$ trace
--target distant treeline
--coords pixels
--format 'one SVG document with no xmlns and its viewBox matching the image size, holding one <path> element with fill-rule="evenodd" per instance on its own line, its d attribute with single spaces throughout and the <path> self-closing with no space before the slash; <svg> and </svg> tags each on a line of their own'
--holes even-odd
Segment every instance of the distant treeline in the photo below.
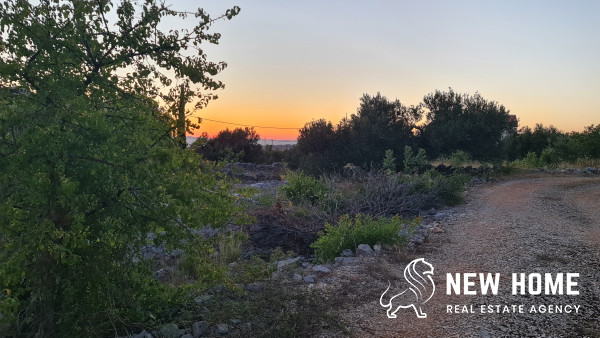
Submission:
<svg viewBox="0 0 600 338">
<path fill-rule="evenodd" d="M 545 127 L 539 123 L 533 130 L 528 127 L 518 128 L 518 119 L 498 102 L 485 100 L 480 94 L 459 94 L 450 89 L 447 91 L 436 91 L 425 96 L 422 103 L 414 106 L 403 105 L 399 100 L 390 101 L 379 93 L 373 96 L 364 94 L 356 113 L 342 120 L 336 125 L 323 119 L 309 122 L 301 129 L 297 145 L 289 150 L 279 151 L 266 147 L 264 151 L 258 144 L 259 137 L 253 129 L 223 130 L 215 139 L 201 138 L 192 146 L 207 159 L 264 163 L 276 161 L 285 161 L 293 168 L 298 168 L 313 174 L 338 170 L 348 163 L 367 168 L 381 168 L 386 150 L 391 150 L 395 154 L 402 154 L 407 145 L 415 150 L 423 148 L 430 160 L 449 156 L 457 152 L 465 153 L 473 160 L 497 164 L 528 157 L 544 158 L 543 164 L 565 161 L 573 162 L 579 158 L 600 158 L 600 126 L 589 126 L 582 132 L 564 133 L 551 126 Z M 398 169 L 402 171 L 402 163 L 398 163 Z"/>
</svg>

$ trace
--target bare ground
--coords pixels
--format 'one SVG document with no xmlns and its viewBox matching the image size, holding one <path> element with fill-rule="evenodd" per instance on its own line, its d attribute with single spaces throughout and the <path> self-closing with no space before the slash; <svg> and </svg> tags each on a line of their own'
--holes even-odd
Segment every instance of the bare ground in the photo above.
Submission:
<svg viewBox="0 0 600 338">
<path fill-rule="evenodd" d="M 526 175 L 472 189 L 467 195 L 467 203 L 452 210 L 454 216 L 442 222 L 444 233 L 432 234 L 429 241 L 412 254 L 395 254 L 365 259 L 358 264 L 336 268 L 330 277 L 315 286 L 334 290 L 339 302 L 332 303 L 331 311 L 341 314 L 350 334 L 359 337 L 494 337 L 501 336 L 600 337 L 600 177 L 541 175 Z M 417 320 L 413 309 L 400 309 L 396 319 L 387 318 L 384 308 L 379 305 L 379 297 L 388 285 L 388 281 L 400 281 L 407 262 L 422 257 L 435 267 L 434 281 L 438 288 L 432 299 L 422 307 L 429 317 Z M 511 295 L 511 274 L 513 273 L 579 273 L 578 296 L 556 295 Z M 487 272 L 500 273 L 500 292 L 496 295 L 446 295 L 446 273 Z M 529 313 L 530 305 L 579 304 L 579 313 L 544 314 Z M 479 305 L 503 305 L 524 304 L 525 313 L 479 314 Z M 446 305 L 473 305 L 475 313 L 447 313 Z M 340 336 L 343 334 L 323 332 L 323 336 Z"/>
</svg>

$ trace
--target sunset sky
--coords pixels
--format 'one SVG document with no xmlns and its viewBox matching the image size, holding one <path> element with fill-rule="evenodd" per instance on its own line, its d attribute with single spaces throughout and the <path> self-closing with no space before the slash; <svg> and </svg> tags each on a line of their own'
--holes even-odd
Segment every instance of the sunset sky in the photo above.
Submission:
<svg viewBox="0 0 600 338">
<path fill-rule="evenodd" d="M 481 93 L 485 99 L 499 101 L 520 118 L 520 126 L 542 123 L 555 126 L 564 131 L 582 130 L 584 126 L 600 123 L 600 1 L 330 1 L 322 0 L 287 1 L 263 0 L 245 1 L 212 0 L 199 2 L 173 1 L 173 9 L 192 11 L 201 6 L 214 16 L 237 4 L 242 11 L 234 20 L 217 22 L 211 31 L 222 33 L 221 45 L 203 48 L 211 61 L 227 61 L 229 67 L 216 77 L 227 85 L 225 89 L 218 92 L 219 98 L 197 114 L 203 118 L 249 125 L 297 128 L 314 119 L 324 118 L 336 123 L 342 118 L 355 112 L 363 93 L 384 95 L 408 105 L 418 104 L 427 93 L 450 88 L 462 93 Z M 256 128 L 262 139 L 295 139 L 298 131 Z M 235 126 L 205 120 L 199 130 L 213 135 L 222 129 Z"/>
</svg>

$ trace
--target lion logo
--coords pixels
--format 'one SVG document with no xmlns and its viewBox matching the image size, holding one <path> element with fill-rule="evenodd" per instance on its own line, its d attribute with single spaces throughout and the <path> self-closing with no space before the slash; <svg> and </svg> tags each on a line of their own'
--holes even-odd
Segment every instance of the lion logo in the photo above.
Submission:
<svg viewBox="0 0 600 338">
<path fill-rule="evenodd" d="M 387 308 L 387 314 L 388 318 L 397 318 L 396 312 L 400 309 L 413 307 L 418 318 L 426 318 L 427 314 L 423 312 L 422 305 L 431 299 L 435 291 L 435 285 L 432 278 L 434 267 L 422 258 L 411 261 L 404 270 L 404 278 L 410 286 L 405 290 L 391 297 L 386 305 L 382 301 L 391 286 L 391 282 L 381 296 L 380 301 L 381 306 Z"/>
</svg>

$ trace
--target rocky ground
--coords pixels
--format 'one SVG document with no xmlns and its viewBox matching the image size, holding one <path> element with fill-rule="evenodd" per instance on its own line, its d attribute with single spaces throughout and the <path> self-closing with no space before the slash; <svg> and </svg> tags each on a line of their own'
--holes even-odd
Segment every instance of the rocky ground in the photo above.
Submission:
<svg viewBox="0 0 600 338">
<path fill-rule="evenodd" d="M 595 172 L 533 172 L 489 183 L 475 181 L 464 205 L 444 210 L 431 210 L 424 218 L 421 226 L 412 238 L 408 250 L 377 246 L 373 248 L 362 246 L 354 252 L 347 250 L 331 264 L 318 265 L 308 257 L 289 258 L 278 262 L 275 278 L 288 288 L 326 290 L 332 299 L 328 306 L 330 313 L 341 316 L 345 331 L 323 329 L 319 337 L 514 337 L 600 337 L 600 216 L 600 177 Z M 386 316 L 386 309 L 380 305 L 380 296 L 391 283 L 391 295 L 407 287 L 402 274 L 408 262 L 421 257 L 434 266 L 433 280 L 437 288 L 433 297 L 422 307 L 428 318 L 418 319 L 413 309 L 399 309 L 397 318 L 391 319 Z M 552 273 L 579 273 L 576 288 L 580 295 L 511 295 L 511 273 Z M 500 273 L 500 287 L 497 295 L 446 295 L 446 273 Z M 173 337 L 188 333 L 185 337 L 210 336 L 243 336 L 244 329 L 231 332 L 225 329 L 249 323 L 210 325 L 206 322 L 197 322 L 192 329 L 176 331 Z M 572 313 L 548 313 L 548 306 L 571 306 Z M 523 313 L 513 312 L 513 306 L 523 305 Z M 530 313 L 532 306 L 546 313 Z M 476 280 L 472 288 L 479 289 L 480 285 Z M 503 313 L 505 304 L 512 310 Z M 481 314 L 481 305 L 489 310 Z M 161 332 L 157 336 L 170 336 Z M 148 337 L 145 332 L 138 337 Z"/>
<path fill-rule="evenodd" d="M 477 187 L 468 192 L 468 203 L 448 211 L 446 217 L 441 217 L 436 226 L 444 231 L 431 231 L 428 241 L 409 254 L 386 252 L 382 256 L 360 259 L 356 262 L 335 268 L 309 287 L 330 289 L 344 299 L 343 306 L 330 310 L 340 312 L 350 332 L 357 337 L 490 337 L 507 336 L 556 337 L 600 337 L 600 217 L 600 178 L 593 176 L 530 174 L 524 176 Z M 380 294 L 386 289 L 390 280 L 402 286 L 402 274 L 407 262 L 422 257 L 436 268 L 433 279 L 437 286 L 436 295 L 422 307 L 429 317 L 418 320 L 413 309 L 400 309 L 396 319 L 387 318 L 385 310 L 379 303 Z M 579 273 L 577 289 L 580 295 L 511 295 L 511 274 L 513 273 Z M 468 273 L 500 273 L 500 289 L 497 295 L 446 295 L 446 273 Z M 539 305 L 579 305 L 579 313 L 529 313 L 532 305 L 539 309 Z M 524 313 L 480 313 L 480 305 L 514 305 L 524 304 Z M 447 305 L 467 305 L 467 312 L 473 307 L 475 313 L 447 313 Z M 344 336 L 333 332 L 324 332 L 323 336 Z M 480 288 L 477 281 L 474 288 Z"/>
</svg>

